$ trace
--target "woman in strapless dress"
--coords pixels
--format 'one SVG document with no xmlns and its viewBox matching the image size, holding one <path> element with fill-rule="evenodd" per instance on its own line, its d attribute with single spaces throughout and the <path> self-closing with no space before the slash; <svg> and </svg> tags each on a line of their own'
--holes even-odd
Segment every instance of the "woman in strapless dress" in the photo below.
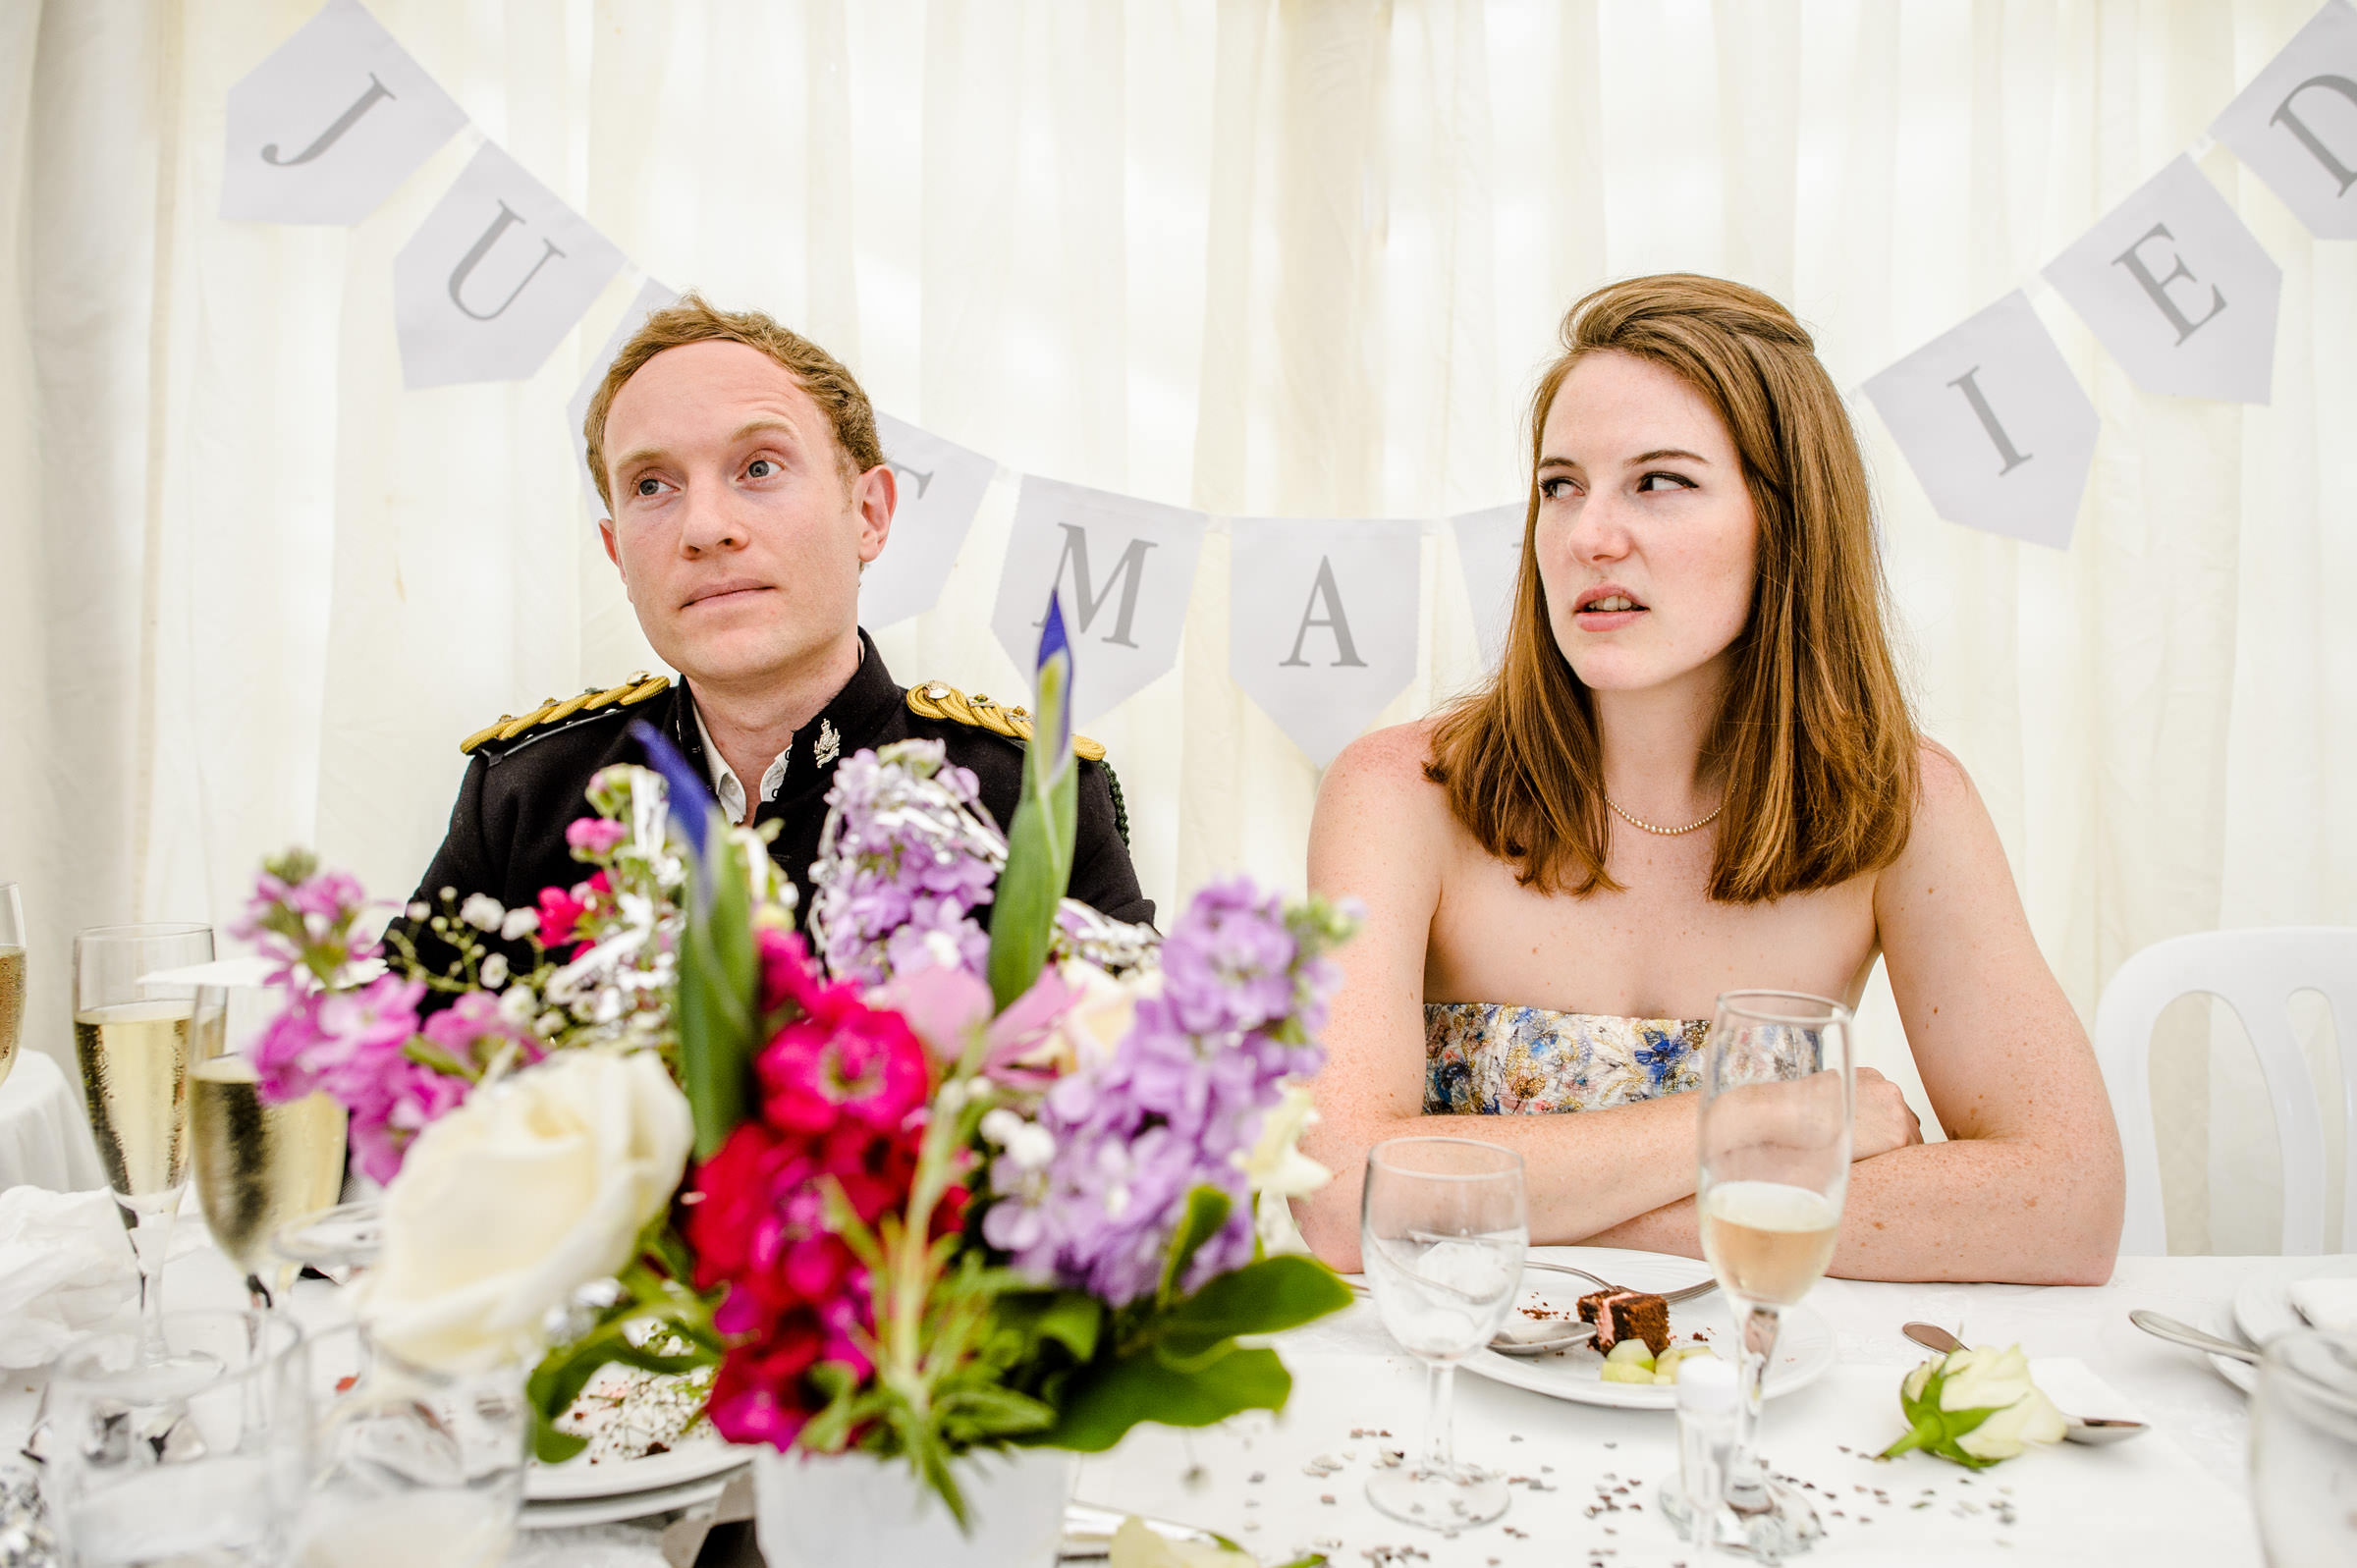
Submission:
<svg viewBox="0 0 2357 1568">
<path fill-rule="evenodd" d="M 1858 1070 L 1855 1158 L 1834 1272 L 1859 1277 L 2097 1283 L 2110 1275 L 2124 1184 L 2116 1133 L 2087 1037 L 2033 940 L 1990 816 L 1956 759 L 1917 731 L 1891 651 L 1865 465 L 1839 397 L 1797 320 L 1766 295 L 1721 280 L 1668 275 L 1609 285 L 1574 305 L 1533 403 L 1531 490 L 1512 622 L 1501 666 L 1487 686 L 1429 720 L 1364 736 L 1328 770 L 1310 834 L 1310 886 L 1365 903 L 1367 925 L 1346 948 L 1309 1148 L 1338 1177 L 1298 1211 L 1307 1239 L 1336 1265 L 1354 1269 L 1364 1151 L 1390 1136 L 1441 1132 L 1512 1146 L 1525 1156 L 1533 1239 L 1698 1253 L 1693 1085 L 1716 996 L 1735 988 L 1797 990 L 1855 1004 L 1878 959 L 1886 963 L 1909 1048 L 1946 1141 L 1927 1145 L 1897 1086 Z"/>
</svg>

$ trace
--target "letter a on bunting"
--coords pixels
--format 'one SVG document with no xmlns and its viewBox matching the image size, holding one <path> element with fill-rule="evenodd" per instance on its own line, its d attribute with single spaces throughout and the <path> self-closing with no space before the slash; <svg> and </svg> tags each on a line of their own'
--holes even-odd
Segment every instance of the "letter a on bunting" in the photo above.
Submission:
<svg viewBox="0 0 2357 1568">
<path fill-rule="evenodd" d="M 350 225 L 365 217 L 466 123 L 463 111 L 356 0 L 333 0 L 228 92 L 225 113 L 226 142 L 221 213 L 224 219 L 298 224 Z"/>
<path fill-rule="evenodd" d="M 2330 0 L 2213 123 L 2212 134 L 2264 180 L 2316 237 L 2330 239 L 2357 239 L 2357 11 L 2343 0 Z"/>
<path fill-rule="evenodd" d="M 1233 524 L 1230 627 L 1232 677 L 1319 768 L 1328 765 L 1409 682 L 1415 674 L 1420 623 L 1421 524 L 1411 520 L 1253 519 Z"/>
<path fill-rule="evenodd" d="M 1864 389 L 1942 517 L 1968 526 L 2063 549 L 2070 541 L 2100 428 L 2099 415 L 2025 296 L 2017 290 L 1868 380 Z"/>
<path fill-rule="evenodd" d="M 396 322 L 406 383 L 411 389 L 465 382 L 526 379 L 534 373 L 625 261 L 622 252 L 495 144 L 486 143 L 394 260 L 394 292 Z"/>
<path fill-rule="evenodd" d="M 2252 404 L 2268 403 L 2281 271 L 2221 195 L 2188 157 L 2179 156 L 2099 222 L 2046 268 L 2044 274 L 2140 386 L 2150 392 Z"/>
<path fill-rule="evenodd" d="M 992 622 L 994 632 L 1018 669 L 1030 668 L 1052 588 L 1059 591 L 1074 660 L 1072 714 L 1074 724 L 1089 723 L 1175 667 L 1206 519 L 1196 513 L 1026 475 L 1021 481 Z"/>
</svg>

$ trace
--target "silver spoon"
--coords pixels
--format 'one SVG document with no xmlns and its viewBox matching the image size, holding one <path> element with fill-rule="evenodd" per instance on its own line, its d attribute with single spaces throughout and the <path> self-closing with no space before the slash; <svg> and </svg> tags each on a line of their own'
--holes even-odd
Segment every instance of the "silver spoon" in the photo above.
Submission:
<svg viewBox="0 0 2357 1568">
<path fill-rule="evenodd" d="M 2084 1418 L 2063 1413 L 2066 1441 L 2101 1446 L 2139 1435 L 2148 1430 L 2146 1423 L 2116 1418 Z M 1957 1337 L 1944 1328 L 1927 1323 L 1910 1322 L 1901 1330 L 1909 1338 L 1930 1349 L 1945 1354 L 1967 1348 Z"/>
<path fill-rule="evenodd" d="M 2161 1338 L 2208 1353 L 2256 1365 L 2261 1359 L 2260 1354 L 2252 1348 L 2204 1331 L 2162 1314 L 2145 1309 L 2135 1309 L 2128 1314 L 2133 1325 L 2147 1332 Z"/>
</svg>

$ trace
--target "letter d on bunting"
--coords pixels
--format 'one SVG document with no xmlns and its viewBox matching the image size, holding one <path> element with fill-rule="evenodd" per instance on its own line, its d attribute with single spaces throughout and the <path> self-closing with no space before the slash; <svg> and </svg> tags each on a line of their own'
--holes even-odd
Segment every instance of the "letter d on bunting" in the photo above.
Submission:
<svg viewBox="0 0 2357 1568">
<path fill-rule="evenodd" d="M 2269 185 L 2314 236 L 2327 239 L 2357 239 L 2357 11 L 2342 0 L 2330 0 L 2214 122 L 2211 133 Z"/>
<path fill-rule="evenodd" d="M 1086 725 L 1175 666 L 1206 520 L 1197 513 L 1025 475 L 1017 499 L 991 625 L 1017 669 L 1028 669 L 1038 644 L 1041 610 L 1053 590 L 1060 595 L 1075 667 L 1071 711 L 1073 723 Z"/>
<path fill-rule="evenodd" d="M 298 224 L 350 225 L 365 217 L 467 122 L 462 110 L 356 0 L 332 0 L 228 92 L 225 113 L 226 139 L 221 213 L 224 219 Z"/>
<path fill-rule="evenodd" d="M 1421 524 L 1412 520 L 1318 520 L 1237 519 L 1233 530 L 1230 624 L 1231 677 L 1321 769 L 1367 728 L 1415 676 L 1420 625 Z"/>
<path fill-rule="evenodd" d="M 624 263 L 623 253 L 496 145 L 486 142 L 394 260 L 395 318 L 407 386 L 418 388 L 465 382 L 528 379 Z"/>
<path fill-rule="evenodd" d="M 1942 517 L 1967 526 L 2064 549 L 2070 541 L 2100 427 L 2098 414 L 2024 294 L 2017 290 L 1868 380 L 1864 389 Z"/>
</svg>

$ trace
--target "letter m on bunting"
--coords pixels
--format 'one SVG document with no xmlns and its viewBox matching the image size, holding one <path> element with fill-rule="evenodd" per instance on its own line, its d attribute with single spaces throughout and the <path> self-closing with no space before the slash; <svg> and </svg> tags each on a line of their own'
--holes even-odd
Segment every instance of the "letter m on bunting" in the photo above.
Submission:
<svg viewBox="0 0 2357 1568">
<path fill-rule="evenodd" d="M 1087 724 L 1174 668 L 1206 522 L 1200 514 L 1026 475 L 1021 482 L 992 622 L 995 634 L 1018 669 L 1028 669 L 1050 593 L 1060 593 L 1074 655 L 1073 722 Z"/>
</svg>

